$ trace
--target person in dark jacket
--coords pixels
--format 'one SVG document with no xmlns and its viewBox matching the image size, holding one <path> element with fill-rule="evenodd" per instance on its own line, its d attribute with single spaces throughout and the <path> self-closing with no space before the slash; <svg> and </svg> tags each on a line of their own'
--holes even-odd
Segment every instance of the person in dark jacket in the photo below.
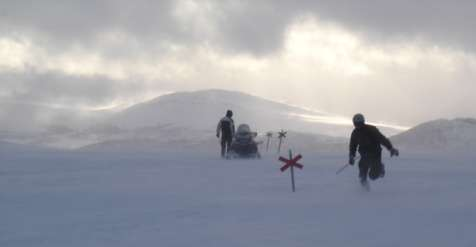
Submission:
<svg viewBox="0 0 476 247">
<path fill-rule="evenodd" d="M 217 127 L 216 134 L 217 138 L 220 138 L 220 132 L 221 134 L 221 156 L 224 158 L 229 149 L 230 149 L 234 134 L 235 134 L 235 128 L 233 118 L 232 120 L 233 113 L 231 110 L 227 110 L 226 115 L 226 116 L 222 118 L 219 122 Z"/>
<path fill-rule="evenodd" d="M 389 139 L 384 136 L 375 126 L 365 124 L 365 117 L 360 113 L 353 116 L 353 123 L 355 127 L 351 135 L 349 150 L 349 164 L 354 165 L 357 148 L 361 157 L 359 163 L 359 177 L 362 185 L 368 188 L 367 177 L 374 180 L 385 175 L 385 170 L 384 165 L 381 160 L 381 150 L 382 152 L 381 144 L 390 151 L 391 157 L 399 155 L 399 151 L 395 148 L 393 146 Z"/>
</svg>

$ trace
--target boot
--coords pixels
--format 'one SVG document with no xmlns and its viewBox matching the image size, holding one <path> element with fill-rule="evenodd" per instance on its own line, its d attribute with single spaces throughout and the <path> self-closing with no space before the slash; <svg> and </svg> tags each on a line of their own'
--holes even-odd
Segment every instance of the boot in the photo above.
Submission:
<svg viewBox="0 0 476 247">
<path fill-rule="evenodd" d="M 362 186 L 366 191 L 370 191 L 370 186 L 367 180 L 368 179 L 361 179 L 360 182 Z"/>
</svg>

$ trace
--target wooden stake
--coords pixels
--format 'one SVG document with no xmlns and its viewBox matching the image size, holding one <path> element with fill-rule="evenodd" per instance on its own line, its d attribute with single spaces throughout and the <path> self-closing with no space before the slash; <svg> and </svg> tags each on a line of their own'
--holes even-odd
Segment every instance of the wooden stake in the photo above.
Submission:
<svg viewBox="0 0 476 247">
<path fill-rule="evenodd" d="M 294 171 L 294 166 L 291 166 L 290 169 L 291 175 L 292 187 L 292 191 L 295 192 L 295 186 Z M 290 148 L 289 153 L 289 158 L 290 160 L 294 157 L 292 157 L 292 152 Z"/>
</svg>

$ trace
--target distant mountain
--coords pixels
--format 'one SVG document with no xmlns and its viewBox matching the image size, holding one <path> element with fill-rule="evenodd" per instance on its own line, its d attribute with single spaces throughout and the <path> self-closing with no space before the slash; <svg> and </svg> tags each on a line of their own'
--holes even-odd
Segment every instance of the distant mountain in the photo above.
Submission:
<svg viewBox="0 0 476 247">
<path fill-rule="evenodd" d="M 407 131 L 394 136 L 391 138 L 396 145 L 408 150 L 415 151 L 440 151 L 463 152 L 474 152 L 476 149 L 476 119 L 468 118 L 458 118 L 452 120 L 442 119 L 426 122 L 416 126 Z"/>
<path fill-rule="evenodd" d="M 109 123 L 125 129 L 134 129 L 159 125 L 171 125 L 199 131 L 214 131 L 218 120 L 223 117 L 227 109 L 233 110 L 236 124 L 246 123 L 259 132 L 281 129 L 335 136 L 346 136 L 352 131 L 351 121 L 342 117 L 292 106 L 243 93 L 223 90 L 203 90 L 205 91 L 185 92 L 175 93 L 162 96 L 148 102 L 136 105 L 117 114 L 111 118 Z M 399 130 L 385 128 L 387 133 L 395 133 Z"/>
<path fill-rule="evenodd" d="M 269 131 L 276 132 L 283 129 L 289 132 L 283 151 L 288 145 L 294 149 L 307 150 L 318 152 L 344 149 L 347 139 L 353 128 L 351 120 L 338 116 L 292 106 L 243 93 L 223 90 L 203 90 L 205 91 L 185 92 L 175 93 L 162 96 L 150 101 L 136 105 L 116 114 L 106 122 L 106 126 L 117 126 L 117 131 L 109 136 L 109 138 L 101 137 L 102 141 L 83 147 L 82 150 L 118 151 L 123 150 L 133 151 L 189 149 L 199 151 L 205 151 L 216 150 L 218 143 L 215 133 L 217 123 L 224 115 L 227 109 L 233 110 L 236 127 L 242 123 L 246 123 L 264 139 L 264 134 Z M 385 134 L 395 133 L 401 130 L 380 127 Z"/>
</svg>

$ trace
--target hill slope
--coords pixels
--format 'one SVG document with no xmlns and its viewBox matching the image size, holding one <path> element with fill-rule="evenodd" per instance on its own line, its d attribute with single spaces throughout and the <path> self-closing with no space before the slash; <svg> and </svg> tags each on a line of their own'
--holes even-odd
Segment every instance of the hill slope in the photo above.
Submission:
<svg viewBox="0 0 476 247">
<path fill-rule="evenodd" d="M 350 120 L 343 117 L 305 109 L 280 103 L 243 93 L 223 90 L 203 90 L 205 91 L 185 92 L 175 93 L 162 96 L 150 101 L 133 106 L 113 116 L 106 124 L 118 126 L 121 132 L 99 143 L 87 146 L 82 150 L 101 150 L 110 151 L 117 150 L 142 151 L 172 149 L 215 150 L 217 146 L 217 140 L 214 133 L 218 121 L 228 108 L 234 111 L 235 126 L 245 122 L 261 136 L 260 140 L 264 141 L 264 133 L 271 131 L 276 132 L 282 129 L 290 132 L 284 144 L 297 149 L 319 151 L 329 151 L 342 150 L 353 127 Z M 387 135 L 392 134 L 402 130 L 383 127 L 378 127 Z"/>
<path fill-rule="evenodd" d="M 169 124 L 197 130 L 214 130 L 218 121 L 224 114 L 227 109 L 233 110 L 236 124 L 247 123 L 259 132 L 273 130 L 285 129 L 334 136 L 347 136 L 352 128 L 350 119 L 341 116 L 333 115 L 292 106 L 243 93 L 223 90 L 203 90 L 205 91 L 185 92 L 175 93 L 162 96 L 148 102 L 136 105 L 117 114 L 110 119 L 110 123 L 115 124 L 122 128 L 133 129 L 161 124 Z M 399 130 L 381 127 L 389 134 L 397 133 Z"/>
<path fill-rule="evenodd" d="M 398 145 L 407 150 L 422 151 L 436 150 L 443 151 L 450 151 L 454 152 L 458 151 L 463 152 L 472 151 L 476 150 L 476 119 L 468 118 L 459 118 L 451 120 L 442 119 L 431 121 L 418 125 L 407 131 L 392 137 L 392 140 Z"/>
</svg>

